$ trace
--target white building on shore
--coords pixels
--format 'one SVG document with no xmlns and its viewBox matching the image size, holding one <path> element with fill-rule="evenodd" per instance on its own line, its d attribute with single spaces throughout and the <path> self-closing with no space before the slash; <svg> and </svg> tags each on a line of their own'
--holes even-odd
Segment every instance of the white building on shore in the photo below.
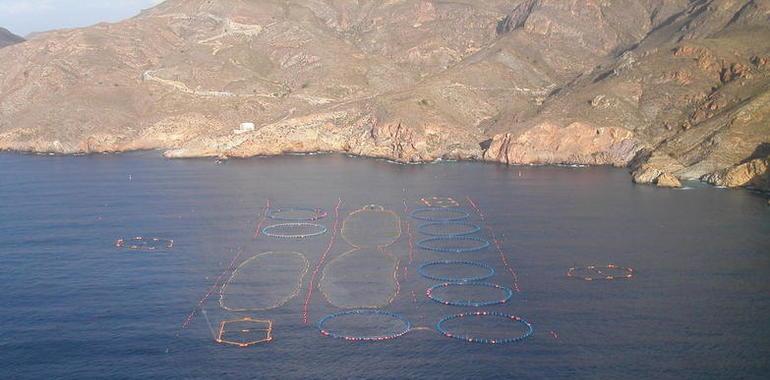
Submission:
<svg viewBox="0 0 770 380">
<path fill-rule="evenodd" d="M 239 129 L 235 130 L 234 133 L 239 134 L 244 133 L 251 132 L 255 130 L 255 124 L 250 122 L 243 122 L 245 123 L 241 123 Z"/>
</svg>

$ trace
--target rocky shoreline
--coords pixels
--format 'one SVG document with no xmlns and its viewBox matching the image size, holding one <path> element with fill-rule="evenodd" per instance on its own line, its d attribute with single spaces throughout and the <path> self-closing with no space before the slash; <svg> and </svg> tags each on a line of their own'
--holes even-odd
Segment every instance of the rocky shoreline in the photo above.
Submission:
<svg viewBox="0 0 770 380">
<path fill-rule="evenodd" d="M 167 0 L 133 18 L 116 23 L 36 34 L 26 41 L 0 49 L 0 150 L 70 154 L 160 149 L 169 158 L 206 157 L 246 157 L 297 153 L 336 152 L 416 164 L 441 159 L 490 161 L 513 165 L 607 165 L 630 168 L 634 182 L 676 188 L 685 180 L 700 180 L 719 186 L 768 188 L 767 163 L 770 147 L 770 2 L 738 1 L 637 0 L 607 1 L 520 0 L 353 2 L 318 0 L 247 2 L 232 0 Z M 234 131 L 242 123 L 254 124 L 254 130 Z"/>
<path fill-rule="evenodd" d="M 427 154 L 412 156 L 409 160 L 402 155 L 388 155 L 376 150 L 349 149 L 337 150 L 310 149 L 324 144 L 277 145 L 271 148 L 256 148 L 252 145 L 249 149 L 243 147 L 225 152 L 200 148 L 195 149 L 152 147 L 148 145 L 143 147 L 132 144 L 130 148 L 109 150 L 103 149 L 93 149 L 77 151 L 15 149 L 1 148 L 0 152 L 10 152 L 24 154 L 51 155 L 67 155 L 116 154 L 143 151 L 157 151 L 162 156 L 168 159 L 181 159 L 214 158 L 221 160 L 292 155 L 311 155 L 341 154 L 354 157 L 381 159 L 400 164 L 427 164 L 444 161 L 470 161 L 496 163 L 514 167 L 519 166 L 554 166 L 579 167 L 610 166 L 629 169 L 630 179 L 637 184 L 650 184 L 662 188 L 683 188 L 682 181 L 668 173 L 661 172 L 647 163 L 635 166 L 634 160 L 644 153 L 644 149 L 636 145 L 636 141 L 623 139 L 619 142 L 604 145 L 619 148 L 598 152 L 566 153 L 563 149 L 558 152 L 551 152 L 534 149 L 521 141 L 510 142 L 511 136 L 496 136 L 485 150 L 480 147 L 476 150 L 445 152 L 437 157 Z M 747 188 L 770 194 L 770 158 L 757 159 L 722 170 L 700 178 L 693 178 L 689 180 L 726 188 Z M 620 157 L 628 158 L 628 162 L 618 159 Z"/>
</svg>

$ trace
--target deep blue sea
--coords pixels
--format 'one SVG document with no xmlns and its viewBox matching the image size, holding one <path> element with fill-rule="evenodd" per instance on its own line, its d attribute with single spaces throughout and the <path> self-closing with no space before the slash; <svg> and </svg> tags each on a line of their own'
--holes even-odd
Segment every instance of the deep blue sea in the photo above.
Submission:
<svg viewBox="0 0 770 380">
<path fill-rule="evenodd" d="M 742 190 L 726 190 L 694 184 L 688 190 L 666 190 L 632 184 L 626 170 L 609 168 L 512 167 L 480 163 L 448 163 L 407 165 L 336 155 L 279 157 L 233 160 L 219 166 L 211 160 L 164 160 L 157 151 L 131 154 L 73 157 L 0 154 L 0 351 L 0 379 L 10 379 L 366 378 L 479 378 L 766 379 L 770 374 L 770 210 L 765 196 Z M 411 322 L 413 329 L 397 339 L 374 342 L 350 342 L 321 335 L 315 322 L 339 309 L 329 303 L 317 286 L 326 263 L 354 249 L 337 232 L 346 215 L 371 203 L 396 212 L 404 227 L 397 242 L 383 250 L 397 259 L 398 292 L 384 311 L 396 313 Z M 223 282 L 241 262 L 267 251 L 299 251 L 310 263 L 297 296 L 276 309 L 253 312 L 230 312 L 220 307 L 218 296 Z M 438 283 L 416 273 L 421 263 L 449 258 L 482 262 L 496 270 L 489 282 L 518 290 L 506 304 L 478 308 L 443 305 L 426 298 L 426 289 Z M 487 249 L 465 254 L 443 254 L 417 248 L 419 221 L 409 217 L 422 197 L 452 197 L 470 216 L 468 221 L 484 228 L 473 236 L 492 242 Z M 491 345 L 459 341 L 438 334 L 434 326 L 444 316 L 477 310 L 517 315 L 533 324 L 534 335 L 518 343 Z M 276 221 L 262 217 L 269 206 L 322 208 L 330 214 L 317 222 L 329 232 L 307 239 L 272 239 L 256 231 Z M 221 321 L 245 317 L 272 321 L 272 341 L 243 348 L 215 342 Z M 634 268 L 632 279 L 583 281 L 565 276 L 570 267 L 610 263 Z M 115 248 L 115 240 L 137 236 L 174 239 L 172 249 L 150 251 Z M 307 303 L 308 324 L 302 320 L 309 287 L 312 292 Z M 381 278 L 371 274 L 372 295 Z M 474 334 L 485 334 L 488 327 L 470 328 Z M 278 281 L 275 286 L 291 286 L 291 281 Z"/>
</svg>

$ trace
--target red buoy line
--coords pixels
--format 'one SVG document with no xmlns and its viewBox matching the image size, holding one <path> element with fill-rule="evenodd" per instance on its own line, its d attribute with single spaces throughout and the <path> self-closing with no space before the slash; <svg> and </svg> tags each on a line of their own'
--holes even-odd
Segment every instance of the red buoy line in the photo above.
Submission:
<svg viewBox="0 0 770 380">
<path fill-rule="evenodd" d="M 203 306 L 209 298 L 219 286 L 219 285 L 223 278 L 225 278 L 227 274 L 235 269 L 236 267 L 235 263 L 242 253 L 243 251 L 239 249 L 238 253 L 235 256 L 231 261 L 228 267 L 217 277 L 215 281 L 202 298 L 201 298 L 182 324 L 182 329 L 187 328 L 194 318 L 198 311 L 202 309 Z"/>
<path fill-rule="evenodd" d="M 408 218 L 404 218 L 403 222 L 407 227 L 401 229 L 406 231 L 406 236 L 409 248 L 408 249 L 408 260 L 407 264 L 403 267 L 403 280 L 406 281 L 408 280 L 409 267 L 413 264 L 414 260 L 414 235 L 412 230 L 411 223 L 409 223 Z M 408 216 L 409 214 L 409 209 L 406 198 L 403 200 L 404 210 L 404 214 Z"/>
<path fill-rule="evenodd" d="M 262 227 L 262 226 L 267 218 L 270 208 L 270 201 L 269 198 L 266 202 L 265 209 L 264 207 L 263 213 L 257 224 L 254 235 L 253 239 L 257 239 L 261 233 Z"/>
<path fill-rule="evenodd" d="M 407 230 L 409 249 L 409 260 L 407 264 L 412 265 L 414 261 L 414 235 L 411 226 L 411 222 L 410 224 L 407 220 L 406 224 L 407 226 Z"/>
<path fill-rule="evenodd" d="M 400 264 L 400 259 L 396 258 L 396 266 L 393 274 L 395 289 L 395 293 L 392 298 L 388 304 L 392 303 L 398 296 L 400 293 L 401 289 L 401 285 L 399 279 L 398 272 L 398 268 Z M 380 248 L 380 253 L 384 255 L 388 255 L 387 254 L 384 249 L 385 248 Z"/>
<path fill-rule="evenodd" d="M 215 280 L 215 281 L 189 314 L 184 321 L 181 328 L 184 329 L 188 327 L 199 310 L 201 310 L 203 306 L 211 295 L 220 287 L 220 282 L 224 285 L 223 279 L 237 267 L 236 263 L 243 251 L 239 249 L 238 253 L 234 256 L 229 265 Z M 261 224 L 263 224 L 270 207 L 270 202 L 267 198 L 265 206 L 260 217 L 255 238 L 258 236 Z"/>
<path fill-rule="evenodd" d="M 339 225 L 339 214 L 343 199 L 339 198 L 334 212 L 335 217 L 330 240 L 328 245 L 318 262 L 312 274 L 308 285 L 303 307 L 303 321 L 306 326 L 309 322 L 309 307 L 312 297 L 313 290 L 315 286 L 315 282 L 320 271 L 327 257 L 335 243 Z"/>
<path fill-rule="evenodd" d="M 509 263 L 506 257 L 503 252 L 501 243 L 497 238 L 496 234 L 493 228 L 487 223 L 486 218 L 483 212 L 470 196 L 467 196 L 466 198 L 468 202 L 479 216 L 481 220 L 489 232 L 493 242 L 506 270 L 510 273 L 513 279 L 512 289 L 517 293 L 521 291 L 519 285 L 518 276 L 514 269 Z"/>
<path fill-rule="evenodd" d="M 406 225 L 406 229 L 408 240 L 409 247 L 408 254 L 409 259 L 408 266 L 413 264 L 414 260 L 414 235 L 411 227 L 411 223 L 409 223 L 408 219 L 405 219 L 404 222 Z M 403 200 L 404 206 L 404 211 L 405 215 L 409 215 L 409 208 L 406 199 Z"/>
<path fill-rule="evenodd" d="M 513 281 L 512 287 L 515 292 L 521 292 L 517 273 L 510 264 L 503 252 L 502 245 L 498 239 L 494 229 L 487 223 L 485 215 L 478 205 L 473 200 L 470 196 L 465 196 L 468 202 L 479 216 L 482 221 L 489 232 L 490 236 L 497 251 L 507 271 L 511 274 Z M 549 333 L 555 340 L 559 340 L 559 335 L 555 330 L 551 330 Z"/>
<path fill-rule="evenodd" d="M 407 227 L 406 229 L 408 240 L 409 250 L 408 248 L 409 259 L 408 264 L 405 268 L 405 272 L 404 276 L 406 280 L 407 268 L 413 264 L 415 258 L 414 251 L 415 243 L 414 233 L 412 229 L 411 224 L 408 219 L 408 216 L 410 211 L 407 202 L 406 198 L 403 201 L 404 206 L 405 222 Z M 421 310 L 419 302 L 418 304 L 418 299 L 417 294 L 415 290 L 411 290 L 411 301 L 415 306 L 418 312 Z M 414 328 L 411 330 L 420 330 L 426 328 Z M 424 315 L 420 315 L 420 319 L 424 319 Z"/>
</svg>

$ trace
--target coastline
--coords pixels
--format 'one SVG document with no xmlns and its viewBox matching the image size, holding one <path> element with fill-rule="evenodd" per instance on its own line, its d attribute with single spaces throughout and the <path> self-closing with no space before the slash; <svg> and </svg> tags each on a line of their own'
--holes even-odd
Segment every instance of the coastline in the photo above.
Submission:
<svg viewBox="0 0 770 380">
<path fill-rule="evenodd" d="M 102 157 L 119 156 L 125 154 L 156 153 L 159 158 L 170 160 L 212 160 L 216 162 L 233 160 L 242 161 L 253 159 L 259 159 L 288 157 L 339 156 L 347 158 L 374 160 L 396 165 L 405 165 L 414 166 L 459 163 L 471 163 L 490 164 L 512 169 L 519 168 L 534 168 L 538 167 L 551 168 L 578 169 L 600 168 L 605 167 L 621 169 L 625 169 L 633 183 L 641 185 L 653 185 L 649 183 L 639 183 L 633 180 L 633 173 L 632 164 L 621 166 L 607 164 L 597 165 L 573 162 L 549 163 L 507 163 L 493 160 L 470 158 L 439 158 L 432 160 L 410 161 L 409 162 L 392 158 L 347 152 L 331 151 L 294 152 L 245 156 L 203 155 L 194 156 L 170 157 L 166 154 L 169 150 L 162 148 L 146 148 L 144 149 L 131 149 L 112 151 L 86 152 L 70 153 L 33 151 L 27 150 L 0 149 L 0 154 L 25 155 L 43 157 Z M 770 190 L 751 186 L 739 186 L 731 187 L 710 183 L 702 179 L 683 179 L 679 187 L 653 186 L 659 188 L 673 190 L 690 190 L 702 186 L 728 190 L 743 190 L 759 194 L 768 197 L 768 205 L 770 205 Z"/>
</svg>

